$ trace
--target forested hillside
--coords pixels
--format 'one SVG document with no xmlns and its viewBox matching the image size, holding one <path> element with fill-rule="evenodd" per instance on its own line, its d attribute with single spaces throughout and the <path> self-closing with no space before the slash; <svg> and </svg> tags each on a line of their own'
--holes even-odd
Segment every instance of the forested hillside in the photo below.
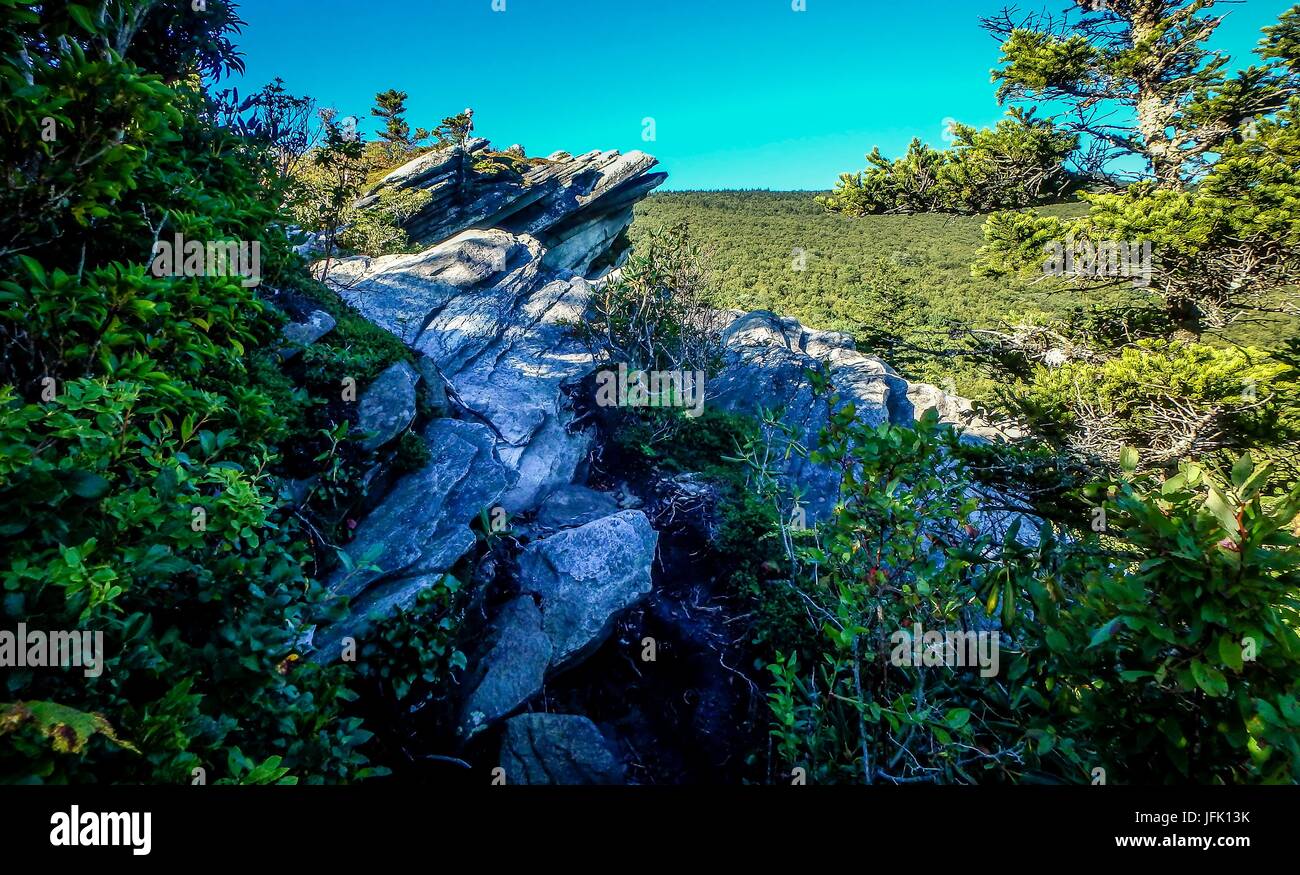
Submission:
<svg viewBox="0 0 1300 875">
<path fill-rule="evenodd" d="M 853 332 L 862 350 L 879 354 L 906 375 L 944 385 L 950 378 L 961 395 L 990 401 L 998 381 L 969 357 L 964 328 L 996 326 L 1022 317 L 1081 317 L 1090 305 L 1136 303 L 1139 297 L 1131 288 L 1110 289 L 1085 301 L 1067 282 L 1050 276 L 1023 283 L 971 275 L 971 265 L 984 241 L 982 227 L 987 217 L 934 214 L 847 216 L 826 211 L 814 199 L 813 191 L 689 191 L 656 193 L 638 205 L 632 236 L 634 243 L 656 228 L 688 220 L 693 236 L 708 249 L 714 270 L 713 304 L 742 310 L 767 309 L 797 317 L 813 327 Z M 1281 351 L 1300 338 L 1300 320 L 1279 316 L 1238 323 L 1208 339 Z M 1085 215 L 1087 204 L 1069 203 L 1038 208 L 1045 214 L 1067 218 Z"/>
</svg>

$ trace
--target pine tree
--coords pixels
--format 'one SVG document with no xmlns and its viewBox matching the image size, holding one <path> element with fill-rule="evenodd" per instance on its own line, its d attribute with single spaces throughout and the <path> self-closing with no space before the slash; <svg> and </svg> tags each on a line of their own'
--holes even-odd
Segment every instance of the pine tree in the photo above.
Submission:
<svg viewBox="0 0 1300 875">
<path fill-rule="evenodd" d="M 1207 45 L 1226 16 L 1213 9 L 1219 0 L 1073 0 L 1060 15 L 1045 11 L 1018 17 L 1014 7 L 982 21 L 984 28 L 1001 42 L 1001 66 L 992 72 L 1000 100 L 1058 103 L 1069 107 L 1058 119 L 1065 131 L 1079 135 L 1089 144 L 1089 169 L 1102 176 L 1115 158 L 1134 155 L 1146 160 L 1150 177 L 1163 188 L 1182 189 L 1195 182 L 1208 168 L 1222 147 L 1251 119 L 1279 112 L 1296 92 L 1294 69 L 1288 69 L 1287 55 L 1294 55 L 1300 6 L 1285 13 L 1277 27 L 1268 29 L 1257 52 L 1264 63 L 1232 74 L 1229 55 Z"/>
<path fill-rule="evenodd" d="M 376 94 L 376 107 L 372 109 L 371 114 L 384 120 L 385 126 L 378 136 L 383 142 L 384 151 L 390 159 L 396 160 L 412 148 L 411 129 L 404 117 L 406 110 L 405 102 L 409 96 L 406 92 L 391 89 Z"/>
</svg>

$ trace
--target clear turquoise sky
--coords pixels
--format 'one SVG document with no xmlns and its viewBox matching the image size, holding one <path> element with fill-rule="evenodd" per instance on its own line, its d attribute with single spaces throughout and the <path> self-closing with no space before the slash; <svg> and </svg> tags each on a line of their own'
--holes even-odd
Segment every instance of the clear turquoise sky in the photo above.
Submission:
<svg viewBox="0 0 1300 875">
<path fill-rule="evenodd" d="M 238 42 L 248 66 L 240 91 L 252 90 L 279 75 L 291 90 L 365 119 L 362 130 L 373 131 L 373 94 L 393 86 L 407 92 L 411 126 L 431 127 L 445 116 L 473 106 L 477 131 L 502 147 L 519 142 L 533 155 L 615 148 L 650 151 L 670 174 L 666 188 L 828 189 L 843 170 L 862 168 L 864 154 L 877 143 L 888 156 L 901 152 L 913 135 L 940 146 L 946 117 L 984 126 L 1001 117 L 988 74 L 998 58 L 997 44 L 977 26 L 979 18 L 1006 5 L 1000 0 L 806 0 L 807 12 L 793 12 L 791 0 L 505 0 L 505 12 L 493 12 L 492 0 L 241 0 L 241 15 L 249 24 Z M 1245 63 L 1263 25 L 1273 23 L 1295 0 L 1247 0 L 1222 7 L 1230 14 L 1214 43 Z M 642 141 L 643 118 L 655 119 L 656 141 Z M 1062 0 L 1045 0 L 1049 9 L 1063 6 Z"/>
</svg>

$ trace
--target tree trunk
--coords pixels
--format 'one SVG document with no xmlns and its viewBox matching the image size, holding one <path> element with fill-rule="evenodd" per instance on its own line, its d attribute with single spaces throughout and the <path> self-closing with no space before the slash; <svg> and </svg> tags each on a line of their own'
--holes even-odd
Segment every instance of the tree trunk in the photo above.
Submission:
<svg viewBox="0 0 1300 875">
<path fill-rule="evenodd" d="M 1152 51 L 1157 56 L 1143 63 L 1133 74 L 1138 93 L 1135 103 L 1137 126 L 1155 177 L 1161 187 L 1179 189 L 1184 187 L 1183 175 L 1184 157 L 1168 133 L 1177 107 L 1161 95 L 1159 71 L 1168 59 L 1165 55 L 1177 50 L 1164 47 L 1153 47 Z M 1138 2 L 1129 14 L 1132 42 L 1139 46 L 1153 36 L 1160 24 L 1164 11 L 1163 0 L 1147 0 L 1147 2 Z"/>
</svg>

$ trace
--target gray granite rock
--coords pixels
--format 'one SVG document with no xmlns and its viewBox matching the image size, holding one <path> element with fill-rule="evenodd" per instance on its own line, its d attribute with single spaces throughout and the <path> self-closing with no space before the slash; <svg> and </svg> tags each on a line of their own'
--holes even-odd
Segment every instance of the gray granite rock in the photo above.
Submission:
<svg viewBox="0 0 1300 875">
<path fill-rule="evenodd" d="M 507 716 L 541 691 L 552 652 L 551 641 L 542 628 L 542 616 L 531 596 L 520 596 L 505 604 L 496 617 L 487 641 L 474 661 L 474 669 L 465 681 L 468 692 L 464 699 L 457 732 L 468 737 Z"/>
<path fill-rule="evenodd" d="M 522 591 L 539 596 L 542 614 L 542 626 L 552 643 L 551 669 L 565 668 L 580 662 L 606 639 L 620 613 L 645 597 L 651 590 L 651 569 L 659 537 L 641 511 L 622 511 L 575 528 L 565 530 L 527 545 L 519 556 L 519 585 Z"/>
<path fill-rule="evenodd" d="M 518 475 L 515 483 L 500 502 L 511 514 L 529 511 L 549 492 L 576 479 L 591 450 L 591 434 L 570 428 L 574 416 L 561 389 L 567 382 L 580 380 L 592 367 L 591 355 L 570 334 L 566 325 L 583 318 L 592 292 L 591 284 L 577 277 L 556 279 L 540 265 L 542 245 L 533 238 L 496 231 L 468 231 L 419 255 L 343 260 L 329 274 L 329 282 L 361 313 L 411 345 L 444 380 L 447 393 L 471 415 L 491 428 L 501 460 Z"/>
<path fill-rule="evenodd" d="M 404 361 L 399 361 L 385 369 L 362 393 L 358 407 L 358 430 L 367 435 L 359 443 L 364 449 L 373 450 L 389 442 L 410 426 L 416 414 L 416 385 L 420 378 L 412 367 Z"/>
<path fill-rule="evenodd" d="M 585 716 L 537 713 L 520 715 L 507 721 L 500 756 L 500 764 L 504 771 L 507 784 L 536 785 L 600 785 L 623 784 L 624 768 L 596 726 Z"/>
<path fill-rule="evenodd" d="M 430 423 L 422 435 L 433 455 L 429 465 L 402 477 L 375 510 L 358 524 L 353 541 L 343 548 L 348 560 L 326 582 L 330 594 L 350 598 L 348 617 L 318 631 L 315 644 L 320 651 L 328 650 L 322 643 L 361 632 L 371 614 L 412 605 L 420 590 L 439 580 L 476 542 L 468 525 L 514 483 L 514 475 L 500 462 L 490 430 L 483 425 L 441 418 Z"/>
<path fill-rule="evenodd" d="M 536 525 L 544 529 L 557 529 L 580 526 L 617 512 L 620 508 L 617 501 L 610 493 L 599 492 L 580 485 L 569 484 L 553 491 L 542 501 L 535 520 Z"/>
<path fill-rule="evenodd" d="M 281 353 L 282 358 L 289 359 L 301 352 L 302 348 L 315 342 L 336 327 L 336 320 L 327 312 L 320 310 L 314 310 L 303 323 L 288 323 L 282 329 L 283 336 L 291 345 Z"/>
</svg>

